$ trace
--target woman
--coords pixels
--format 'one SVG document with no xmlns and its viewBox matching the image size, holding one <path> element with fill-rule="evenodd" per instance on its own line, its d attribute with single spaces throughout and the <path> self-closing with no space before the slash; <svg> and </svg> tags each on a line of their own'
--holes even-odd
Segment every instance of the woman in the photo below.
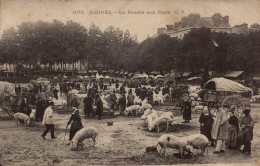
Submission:
<svg viewBox="0 0 260 166">
<path fill-rule="evenodd" d="M 210 142 L 211 140 L 211 146 L 214 146 L 213 139 L 212 141 L 211 135 L 212 125 L 214 121 L 213 117 L 210 113 L 207 107 L 204 107 L 203 112 L 200 117 L 199 122 L 200 122 L 200 126 L 201 134 L 205 135 L 208 139 Z"/>
<path fill-rule="evenodd" d="M 73 107 L 72 110 L 74 111 L 71 116 L 67 124 L 66 129 L 70 124 L 71 123 L 70 133 L 69 137 L 69 141 L 71 141 L 78 130 L 79 131 L 82 127 L 83 129 L 83 126 L 81 122 L 81 118 L 79 114 L 79 110 L 77 108 Z M 71 143 L 66 144 L 68 145 Z"/>
<path fill-rule="evenodd" d="M 242 142 L 244 146 L 243 150 L 241 151 L 246 155 L 250 155 L 251 153 L 251 142 L 253 138 L 253 131 L 254 123 L 255 123 L 251 115 L 250 116 L 250 111 L 252 110 L 248 109 L 245 109 L 243 112 L 245 115 L 242 117 L 241 124 L 240 123 L 242 130 Z"/>
<path fill-rule="evenodd" d="M 182 123 L 189 123 L 191 119 L 191 104 L 188 99 L 190 98 L 187 96 L 184 98 L 184 100 L 182 104 L 183 115 L 183 119 L 186 120 Z"/>
<path fill-rule="evenodd" d="M 217 108 L 217 113 L 216 117 L 212 126 L 212 130 L 211 135 L 212 139 L 216 140 L 217 142 L 216 148 L 214 152 L 212 153 L 217 154 L 221 152 L 225 152 L 225 142 L 228 138 L 228 132 L 227 123 L 228 119 L 227 118 L 227 114 L 225 110 L 222 109 L 224 108 L 219 108 L 218 110 Z"/>
<path fill-rule="evenodd" d="M 238 119 L 235 115 L 234 113 L 234 109 L 230 110 L 230 112 L 231 114 L 229 119 L 228 120 L 228 133 L 229 137 L 227 141 L 227 144 L 230 149 L 236 149 L 238 144 L 237 140 L 237 136 L 239 131 L 239 126 Z"/>
</svg>

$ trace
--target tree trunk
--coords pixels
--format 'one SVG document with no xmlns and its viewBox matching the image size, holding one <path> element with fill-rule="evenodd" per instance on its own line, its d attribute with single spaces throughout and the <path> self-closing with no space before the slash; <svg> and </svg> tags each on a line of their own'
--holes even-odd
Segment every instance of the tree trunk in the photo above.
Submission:
<svg viewBox="0 0 260 166">
<path fill-rule="evenodd" d="M 72 63 L 72 76 L 74 76 L 74 60 Z"/>
</svg>

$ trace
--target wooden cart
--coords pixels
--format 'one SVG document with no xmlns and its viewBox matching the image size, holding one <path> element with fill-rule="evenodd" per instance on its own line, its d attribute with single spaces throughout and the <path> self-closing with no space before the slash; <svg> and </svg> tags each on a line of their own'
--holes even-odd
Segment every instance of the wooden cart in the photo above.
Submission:
<svg viewBox="0 0 260 166">
<path fill-rule="evenodd" d="M 216 110 L 220 108 L 220 107 L 227 111 L 234 107 L 235 111 L 235 115 L 239 118 L 243 117 L 242 116 L 242 112 L 245 108 L 249 108 L 250 106 L 250 99 L 252 95 L 252 91 L 250 88 L 246 87 L 241 84 L 238 83 L 221 77 L 222 78 L 214 78 L 208 81 L 205 85 L 204 89 L 199 92 L 199 97 L 202 98 L 202 102 L 206 104 L 213 115 L 216 115 Z"/>
</svg>

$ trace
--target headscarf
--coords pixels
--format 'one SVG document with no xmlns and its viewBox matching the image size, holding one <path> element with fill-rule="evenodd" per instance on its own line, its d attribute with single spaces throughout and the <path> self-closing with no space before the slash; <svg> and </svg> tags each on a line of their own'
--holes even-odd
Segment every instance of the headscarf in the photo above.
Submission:
<svg viewBox="0 0 260 166">
<path fill-rule="evenodd" d="M 75 115 L 75 113 L 79 111 L 76 107 L 72 107 L 73 113 L 71 114 Z"/>
</svg>

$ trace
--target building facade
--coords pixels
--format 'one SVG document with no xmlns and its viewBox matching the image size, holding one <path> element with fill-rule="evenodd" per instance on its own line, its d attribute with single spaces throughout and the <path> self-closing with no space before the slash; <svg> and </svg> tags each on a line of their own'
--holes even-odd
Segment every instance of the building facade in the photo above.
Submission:
<svg viewBox="0 0 260 166">
<path fill-rule="evenodd" d="M 224 16 L 224 18 L 221 14 L 217 13 L 210 17 L 202 17 L 198 14 L 192 13 L 187 16 L 182 18 L 181 21 L 177 22 L 172 25 L 168 25 L 167 24 L 165 28 L 158 28 L 157 30 L 157 34 L 152 37 L 156 37 L 161 34 L 165 34 L 170 36 L 171 37 L 175 37 L 181 39 L 185 36 L 184 35 L 191 31 L 191 29 L 201 28 L 203 27 L 208 28 L 213 32 L 221 33 L 219 32 L 227 33 L 244 34 L 248 34 L 250 30 L 248 27 L 248 24 L 243 23 L 245 24 L 238 25 L 231 27 L 229 23 L 229 16 Z"/>
</svg>

